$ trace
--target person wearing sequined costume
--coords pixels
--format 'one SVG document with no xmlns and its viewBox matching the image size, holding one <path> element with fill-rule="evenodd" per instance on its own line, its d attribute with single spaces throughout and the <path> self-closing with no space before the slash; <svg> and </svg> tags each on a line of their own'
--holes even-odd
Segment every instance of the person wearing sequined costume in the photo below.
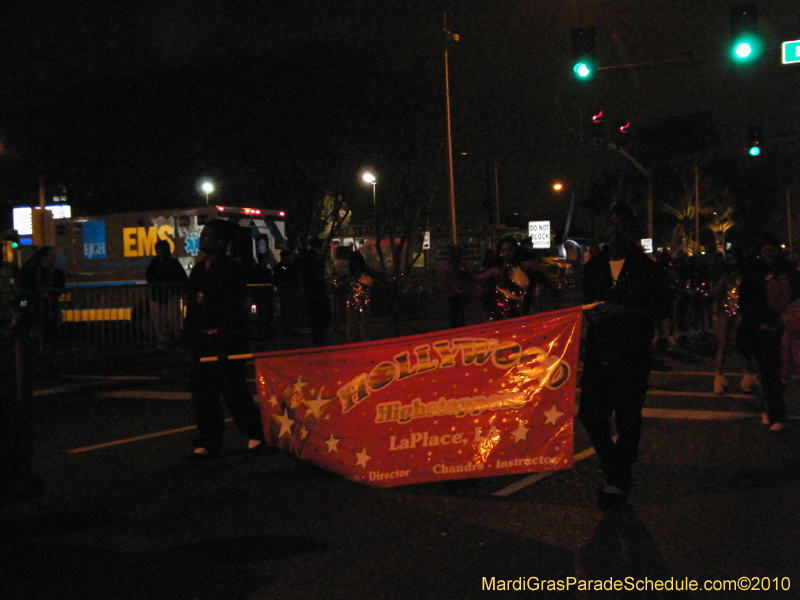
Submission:
<svg viewBox="0 0 800 600">
<path fill-rule="evenodd" d="M 523 316 L 523 309 L 525 297 L 528 290 L 530 281 L 527 275 L 518 263 L 517 256 L 518 244 L 513 237 L 504 237 L 498 244 L 497 252 L 500 264 L 484 271 L 476 276 L 476 280 L 482 283 L 492 294 L 487 296 L 486 312 L 488 321 L 503 320 Z"/>
<path fill-rule="evenodd" d="M 757 383 L 756 369 L 752 352 L 746 343 L 738 334 L 741 317 L 739 305 L 739 293 L 742 279 L 740 262 L 744 259 L 735 253 L 729 253 L 721 263 L 721 271 L 718 275 L 718 280 L 712 292 L 714 300 L 714 326 L 717 339 L 717 348 L 715 360 L 714 394 L 722 394 L 727 391 L 729 383 L 724 374 L 729 345 L 735 343 L 737 351 L 746 361 L 745 369 L 740 385 L 742 391 L 751 391 Z"/>
<path fill-rule="evenodd" d="M 351 254 L 349 261 L 349 275 L 343 282 L 346 294 L 345 303 L 347 322 L 347 342 L 365 341 L 370 339 L 369 326 L 372 298 L 372 288 L 374 281 L 370 273 L 363 256 L 360 252 L 356 251 Z"/>
</svg>

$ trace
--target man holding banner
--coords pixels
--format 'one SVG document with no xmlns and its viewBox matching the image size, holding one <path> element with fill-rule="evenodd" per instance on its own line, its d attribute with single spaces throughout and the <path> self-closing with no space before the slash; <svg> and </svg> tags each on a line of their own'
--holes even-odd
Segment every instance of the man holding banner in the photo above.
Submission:
<svg viewBox="0 0 800 600">
<path fill-rule="evenodd" d="M 583 277 L 585 313 L 588 324 L 585 346 L 579 413 L 579 419 L 584 426 L 599 457 L 606 480 L 598 491 L 598 505 L 602 508 L 613 508 L 625 503 L 632 484 L 632 467 L 638 458 L 638 447 L 641 434 L 642 416 L 650 372 L 652 348 L 656 320 L 664 318 L 670 313 L 671 299 L 666 277 L 654 261 L 650 260 L 634 240 L 633 213 L 627 204 L 619 203 L 613 208 L 609 218 L 607 234 L 608 248 L 585 264 Z M 610 419 L 614 413 L 618 440 L 613 440 Z"/>
<path fill-rule="evenodd" d="M 192 459 L 205 459 L 217 456 L 221 453 L 224 428 L 223 400 L 229 411 L 238 430 L 249 438 L 248 450 L 253 452 L 262 447 L 264 439 L 259 410 L 247 385 L 244 360 L 228 359 L 232 355 L 241 355 L 247 348 L 246 280 L 240 264 L 226 253 L 233 238 L 235 225 L 216 219 L 208 222 L 201 232 L 199 244 L 204 256 L 193 268 L 186 286 L 187 302 L 184 332 L 192 352 L 191 390 L 198 431 Z"/>
</svg>

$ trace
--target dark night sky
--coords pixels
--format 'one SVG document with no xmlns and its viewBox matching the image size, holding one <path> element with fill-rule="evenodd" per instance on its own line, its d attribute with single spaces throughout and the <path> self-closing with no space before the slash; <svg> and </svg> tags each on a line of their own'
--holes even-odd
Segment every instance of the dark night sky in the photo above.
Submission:
<svg viewBox="0 0 800 600">
<path fill-rule="evenodd" d="M 731 2 L 679 0 L 460 1 L 273 0 L 269 2 L 181 0 L 166 2 L 14 0 L 3 4 L 0 22 L 0 134 L 13 154 L 3 158 L 2 202 L 8 205 L 27 200 L 39 171 L 50 185 L 66 184 L 76 211 L 180 205 L 198 201 L 194 181 L 206 174 L 217 177 L 228 200 L 246 203 L 247 198 L 281 209 L 315 187 L 286 178 L 287 169 L 314 169 L 316 153 L 340 156 L 311 177 L 317 186 L 335 185 L 336 176 L 350 182 L 359 166 L 374 161 L 388 169 L 403 128 L 424 128 L 431 139 L 445 141 L 443 57 L 441 42 L 442 8 L 447 6 L 450 29 L 462 38 L 450 51 L 453 136 L 456 158 L 456 192 L 460 210 L 473 211 L 485 194 L 486 162 L 497 161 L 503 209 L 527 212 L 547 210 L 549 181 L 560 175 L 582 185 L 606 168 L 620 168 L 621 157 L 597 148 L 575 147 L 582 116 L 601 108 L 610 121 L 627 120 L 641 133 L 668 118 L 709 111 L 723 148 L 743 145 L 749 125 L 760 124 L 768 140 L 800 134 L 800 65 L 780 66 L 777 49 L 781 41 L 800 39 L 800 11 L 795 0 L 759 1 L 759 25 L 768 44 L 775 48 L 756 68 L 733 69 L 725 56 Z M 570 28 L 595 25 L 600 65 L 611 66 L 668 61 L 693 55 L 701 64 L 604 71 L 588 85 L 575 83 L 570 72 Z M 436 176 L 446 177 L 443 153 L 440 164 L 430 165 Z M 446 203 L 446 185 L 435 193 Z"/>
</svg>

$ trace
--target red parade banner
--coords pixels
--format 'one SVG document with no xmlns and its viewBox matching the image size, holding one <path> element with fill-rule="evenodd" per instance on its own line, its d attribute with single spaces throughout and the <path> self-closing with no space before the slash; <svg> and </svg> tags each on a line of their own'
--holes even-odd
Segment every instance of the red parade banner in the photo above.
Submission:
<svg viewBox="0 0 800 600">
<path fill-rule="evenodd" d="M 425 482 L 567 469 L 572 466 L 574 401 L 582 310 L 578 307 L 537 315 L 414 336 L 325 348 L 255 354 L 256 383 L 267 442 L 323 469 L 364 484 L 386 487 Z"/>
</svg>

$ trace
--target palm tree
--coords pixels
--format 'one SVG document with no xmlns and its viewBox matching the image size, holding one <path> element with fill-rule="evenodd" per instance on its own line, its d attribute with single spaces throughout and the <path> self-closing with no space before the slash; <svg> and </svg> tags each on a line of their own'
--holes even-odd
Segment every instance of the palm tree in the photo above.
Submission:
<svg viewBox="0 0 800 600">
<path fill-rule="evenodd" d="M 727 231 L 737 224 L 732 218 L 734 210 L 733 207 L 727 206 L 713 212 L 712 219 L 708 226 L 715 236 L 716 248 L 717 252 L 724 253 L 726 244 L 725 237 Z"/>
<path fill-rule="evenodd" d="M 673 229 L 672 238 L 672 245 L 681 248 L 686 255 L 690 256 L 694 254 L 694 240 L 691 232 L 694 227 L 696 208 L 693 197 L 684 197 L 678 206 L 673 206 L 665 205 L 663 211 L 675 217 L 679 221 Z"/>
<path fill-rule="evenodd" d="M 727 196 L 727 191 L 722 188 L 718 180 L 713 177 L 705 177 L 699 180 L 699 190 L 695 190 L 695 181 L 685 178 L 677 202 L 672 205 L 664 204 L 664 212 L 675 217 L 678 221 L 673 231 L 673 245 L 681 247 L 688 255 L 693 255 L 699 247 L 699 240 L 695 240 L 693 233 L 700 218 L 716 214 L 714 206 L 727 204 L 724 200 Z M 729 221 L 733 208 L 725 211 L 725 222 Z M 726 230 L 733 226 L 732 220 L 725 228 Z M 699 197 L 699 204 L 696 198 L 696 193 Z"/>
</svg>

